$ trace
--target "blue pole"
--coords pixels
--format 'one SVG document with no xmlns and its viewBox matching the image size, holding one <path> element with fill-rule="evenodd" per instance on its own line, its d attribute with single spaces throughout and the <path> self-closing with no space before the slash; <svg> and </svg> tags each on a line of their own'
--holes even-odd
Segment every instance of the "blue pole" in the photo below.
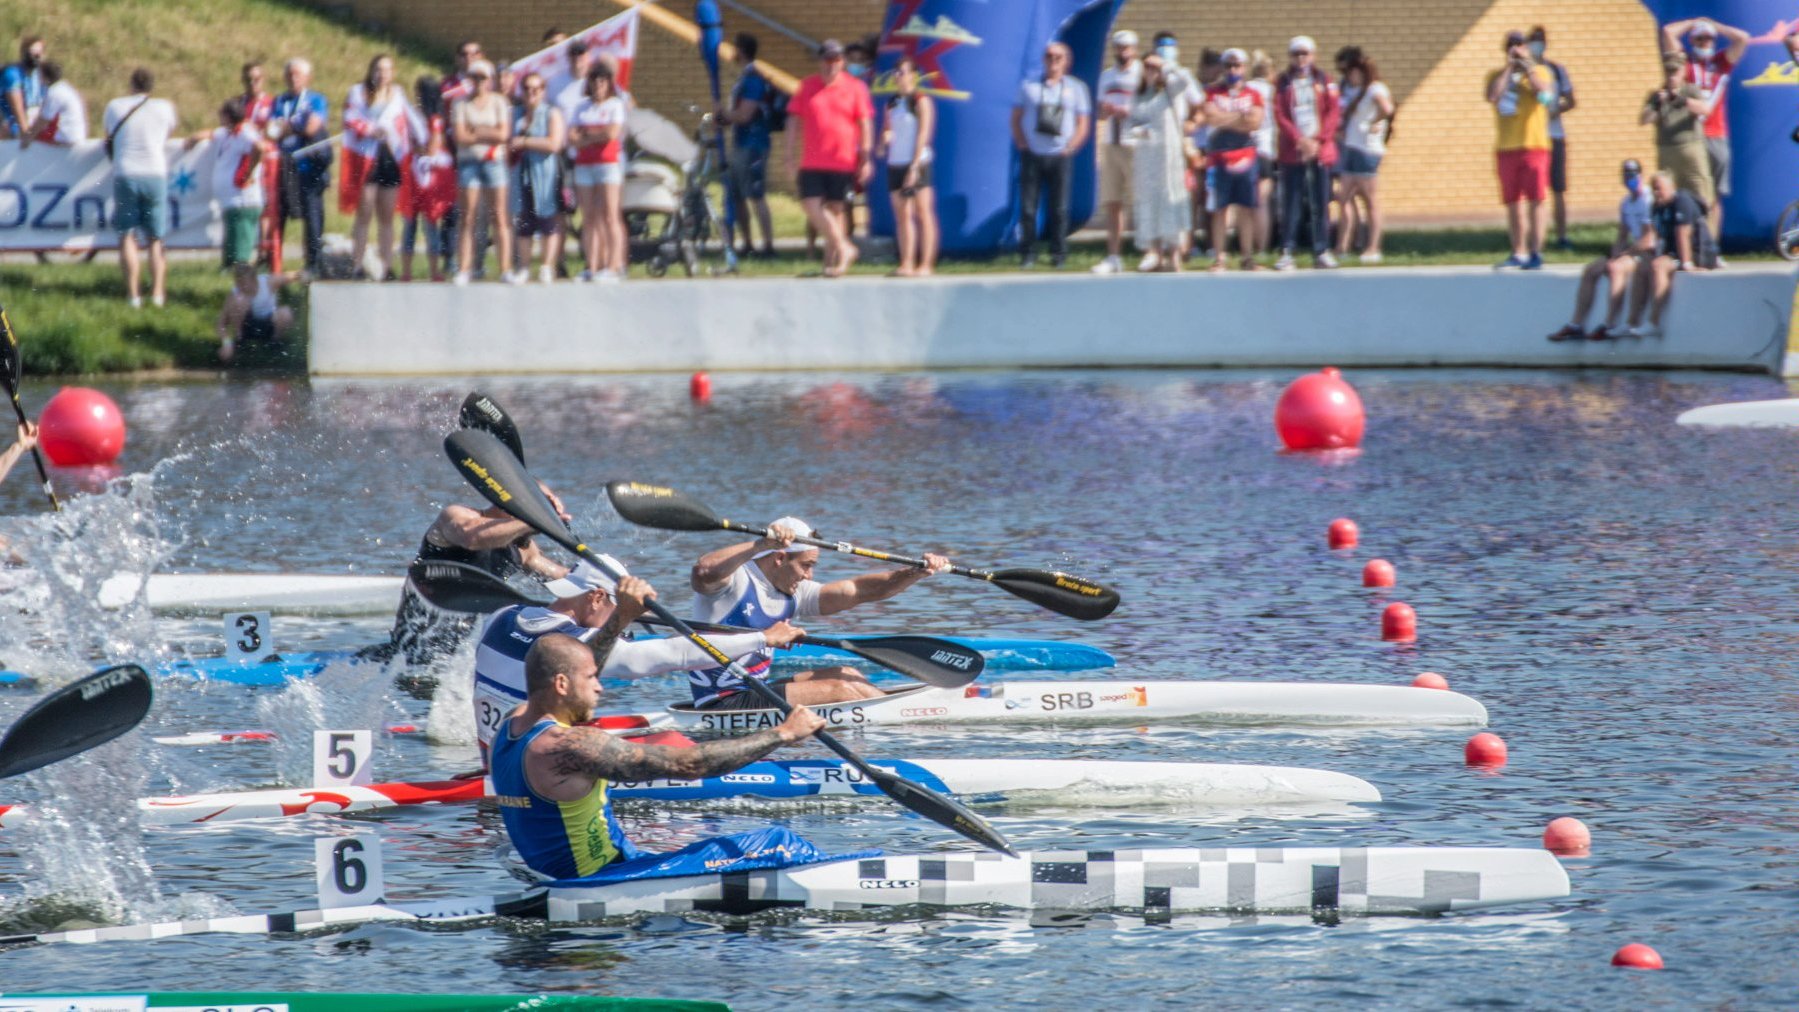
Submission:
<svg viewBox="0 0 1799 1012">
<path fill-rule="evenodd" d="M 716 0 L 696 0 L 694 18 L 701 31 L 699 45 L 701 58 L 707 69 L 714 110 L 719 106 L 721 98 L 718 51 L 722 41 L 723 30 L 721 13 Z M 723 233 L 727 271 L 736 271 L 735 234 L 737 197 L 728 169 L 724 137 L 724 122 L 714 113 L 714 127 L 715 156 L 724 186 L 724 212 Z"/>
</svg>

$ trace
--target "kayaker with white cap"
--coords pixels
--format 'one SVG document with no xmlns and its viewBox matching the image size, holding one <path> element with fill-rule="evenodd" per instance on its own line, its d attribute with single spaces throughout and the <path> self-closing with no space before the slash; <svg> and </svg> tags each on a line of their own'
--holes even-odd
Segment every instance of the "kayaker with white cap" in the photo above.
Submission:
<svg viewBox="0 0 1799 1012">
<path fill-rule="evenodd" d="M 690 583 L 696 595 L 692 619 L 755 628 L 768 628 L 779 622 L 835 614 L 860 604 L 889 599 L 930 575 L 947 570 L 951 564 L 945 556 L 925 553 L 926 568 L 907 568 L 876 572 L 822 584 L 812 578 L 819 553 L 815 547 L 793 543 L 796 537 L 819 537 L 810 524 L 790 515 L 769 524 L 766 537 L 722 548 L 701 557 L 692 568 Z M 835 666 L 801 672 L 768 685 L 794 705 L 816 705 L 879 697 L 884 693 L 853 667 Z M 764 709 L 767 705 L 761 696 L 744 688 L 741 678 L 724 667 L 712 667 L 689 675 L 695 707 L 710 710 Z M 773 654 L 764 649 L 743 660 L 742 666 L 752 677 L 766 677 Z"/>
<path fill-rule="evenodd" d="M 633 639 L 624 631 L 645 611 L 645 602 L 656 597 L 655 589 L 644 579 L 630 575 L 623 564 L 609 555 L 600 556 L 624 575 L 618 583 L 591 562 L 581 561 L 568 574 L 545 585 L 558 598 L 547 607 L 515 605 L 494 613 L 486 622 L 476 651 L 473 699 L 478 740 L 485 755 L 506 714 L 527 699 L 526 658 L 535 641 L 554 632 L 588 645 L 603 678 L 632 679 L 713 665 L 712 657 L 681 637 Z M 709 641 L 733 659 L 789 645 L 804 633 L 783 620 L 756 632 L 708 635 Z"/>
</svg>

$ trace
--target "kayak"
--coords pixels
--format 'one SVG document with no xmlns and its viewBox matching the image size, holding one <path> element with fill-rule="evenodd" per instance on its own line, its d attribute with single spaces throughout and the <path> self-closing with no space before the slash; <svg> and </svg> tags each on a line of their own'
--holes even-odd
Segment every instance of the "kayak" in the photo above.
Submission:
<svg viewBox="0 0 1799 1012">
<path fill-rule="evenodd" d="M 811 708 L 834 727 L 955 722 L 1131 722 L 1178 719 L 1224 724 L 1373 725 L 1485 726 L 1486 708 L 1470 697 L 1446 690 L 1397 686 L 1334 683 L 1130 681 L 1005 681 L 948 689 L 923 686 L 890 690 L 882 697 L 850 703 L 818 705 Z M 684 703 L 642 713 L 617 712 L 597 714 L 595 725 L 610 730 L 641 728 L 744 734 L 775 726 L 784 718 L 778 710 L 702 711 Z"/>
<path fill-rule="evenodd" d="M 799 867 L 642 879 L 591 885 L 565 881 L 520 894 L 357 906 L 0 936 L 0 945 L 144 940 L 210 933 L 260 934 L 301 932 L 380 921 L 431 924 L 464 923 L 498 917 L 544 918 L 553 923 L 573 923 L 628 915 L 703 912 L 741 916 L 771 909 L 843 912 L 907 906 L 1116 911 L 1161 914 L 1216 911 L 1240 914 L 1371 915 L 1431 915 L 1561 899 L 1570 895 L 1570 882 L 1558 859 L 1548 850 L 1456 847 L 1283 848 L 1236 847 L 1022 852 L 1018 857 L 963 851 L 834 860 Z"/>
<path fill-rule="evenodd" d="M 986 804 L 1037 798 L 1114 805 L 1174 803 L 1217 806 L 1379 802 L 1382 796 L 1374 786 L 1347 774 L 1308 768 L 1230 764 L 1118 761 L 999 759 L 871 759 L 871 763 L 934 790 Z M 211 823 L 317 814 L 337 815 L 380 811 L 404 806 L 472 802 L 491 795 L 491 784 L 481 778 L 336 787 L 289 788 L 142 799 L 137 802 L 142 823 L 153 825 Z M 613 799 L 683 802 L 741 799 L 785 801 L 825 798 L 885 797 L 879 789 L 855 768 L 836 760 L 760 761 L 716 778 L 613 783 L 608 791 Z M 17 827 L 30 816 L 26 806 L 0 805 L 0 829 Z"/>
<path fill-rule="evenodd" d="M 404 578 L 393 576 L 282 573 L 254 573 L 150 574 L 147 578 L 123 572 L 102 582 L 98 597 L 103 608 L 118 609 L 132 602 L 141 593 L 153 613 L 175 615 L 204 615 L 238 611 L 266 611 L 280 615 L 349 616 L 392 614 L 397 607 Z"/>
<path fill-rule="evenodd" d="M 48 994 L 0 993 L 0 1008 L 8 1012 L 126 1012 L 137 1009 L 166 1009 L 184 1012 L 524 1012 L 542 1009 L 614 1010 L 621 1012 L 728 1012 L 728 1005 L 709 1001 L 631 998 L 558 994 L 516 994 L 512 995 L 273 992 L 81 992 Z"/>
<path fill-rule="evenodd" d="M 1680 414 L 1675 421 L 1684 426 L 1717 427 L 1799 427 L 1799 398 L 1784 399 L 1717 404 L 1691 409 Z"/>
</svg>

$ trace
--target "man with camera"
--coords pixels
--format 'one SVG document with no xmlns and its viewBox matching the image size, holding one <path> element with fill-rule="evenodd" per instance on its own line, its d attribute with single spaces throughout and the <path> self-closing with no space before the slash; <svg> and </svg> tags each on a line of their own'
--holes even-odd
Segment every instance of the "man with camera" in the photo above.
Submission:
<svg viewBox="0 0 1799 1012">
<path fill-rule="evenodd" d="M 1709 106 L 1701 88 L 1685 80 L 1686 59 L 1679 53 L 1670 53 L 1663 56 L 1664 79 L 1662 86 L 1647 96 L 1639 118 L 1640 124 L 1654 124 L 1656 133 L 1657 168 L 1671 172 L 1679 189 L 1689 192 L 1704 207 L 1710 209 L 1717 201 L 1703 127 L 1705 112 Z"/>
<path fill-rule="evenodd" d="M 1703 18 L 1670 22 L 1661 28 L 1663 55 L 1685 55 L 1684 80 L 1695 88 L 1705 107 L 1701 112 L 1709 175 L 1715 192 L 1714 198 L 1707 202 L 1712 230 L 1716 234 L 1722 219 L 1722 199 L 1730 195 L 1730 146 L 1725 97 L 1730 76 L 1745 54 L 1752 36 L 1747 31 Z M 1721 35 L 1729 44 L 1721 51 L 1717 44 Z M 1691 49 L 1683 49 L 1680 39 L 1684 33 Z"/>
<path fill-rule="evenodd" d="M 1497 128 L 1496 160 L 1503 201 L 1506 206 L 1511 255 L 1496 268 L 1534 270 L 1542 268 L 1541 252 L 1545 227 L 1544 202 L 1548 189 L 1552 148 L 1549 128 L 1550 108 L 1559 102 L 1554 75 L 1532 56 L 1524 33 L 1513 29 L 1504 38 L 1507 65 L 1489 75 L 1485 99 L 1495 107 Z"/>
<path fill-rule="evenodd" d="M 1022 83 L 1011 114 L 1010 127 L 1013 141 L 1020 154 L 1019 186 L 1021 267 L 1035 267 L 1039 199 L 1047 189 L 1048 246 L 1057 270 L 1065 265 L 1072 185 L 1072 156 L 1084 145 L 1092 117 L 1092 102 L 1086 84 L 1070 74 L 1072 55 L 1068 45 L 1052 41 L 1045 50 L 1042 77 Z"/>
</svg>

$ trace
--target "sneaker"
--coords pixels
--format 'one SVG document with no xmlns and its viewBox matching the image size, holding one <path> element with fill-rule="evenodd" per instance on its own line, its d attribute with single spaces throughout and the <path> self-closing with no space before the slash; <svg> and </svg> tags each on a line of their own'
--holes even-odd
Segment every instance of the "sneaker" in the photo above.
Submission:
<svg viewBox="0 0 1799 1012">
<path fill-rule="evenodd" d="M 1146 254 L 1141 258 L 1137 267 L 1137 272 L 1153 272 L 1159 270 L 1161 266 L 1160 257 L 1156 252 L 1151 252 Z"/>
<path fill-rule="evenodd" d="M 1610 325 L 1601 325 L 1586 335 L 1586 341 L 1599 341 L 1616 340 L 1624 336 L 1635 336 L 1625 332 L 1615 332 Z"/>
<path fill-rule="evenodd" d="M 1107 275 L 1120 273 L 1122 269 L 1121 259 L 1114 255 L 1108 255 L 1090 269 L 1093 274 Z"/>
<path fill-rule="evenodd" d="M 522 285 L 526 283 L 528 279 L 528 273 L 523 270 L 515 270 L 506 272 L 503 276 L 503 280 L 506 284 L 516 286 Z"/>
<path fill-rule="evenodd" d="M 1037 257 L 1035 253 L 1028 252 L 1022 255 L 1019 266 L 1024 270 L 1030 270 L 1035 268 L 1037 264 Z"/>
<path fill-rule="evenodd" d="M 1728 266 L 1724 257 L 1720 255 L 1715 257 L 1713 269 L 1722 269 Z"/>
<path fill-rule="evenodd" d="M 1364 265 L 1377 265 L 1383 262 L 1383 255 L 1378 252 L 1363 252 L 1357 258 L 1357 262 Z"/>
<path fill-rule="evenodd" d="M 1514 254 L 1495 266 L 1495 270 L 1525 269 L 1527 259 Z"/>
<path fill-rule="evenodd" d="M 1273 267 L 1277 271 L 1291 271 L 1295 269 L 1295 262 L 1290 252 L 1283 251 Z"/>
<path fill-rule="evenodd" d="M 1522 269 L 1527 270 L 1540 270 L 1544 264 L 1540 254 L 1533 252 L 1524 263 Z"/>
<path fill-rule="evenodd" d="M 165 296 L 161 294 L 152 295 L 151 303 L 153 307 L 160 308 L 165 307 Z"/>
<path fill-rule="evenodd" d="M 1066 256 L 1062 254 L 1058 254 L 1052 257 L 1052 269 L 1060 271 L 1066 267 Z"/>
<path fill-rule="evenodd" d="M 1582 340 L 1588 336 L 1580 327 L 1573 324 L 1567 324 L 1557 331 L 1549 335 L 1547 339 L 1552 342 L 1558 342 L 1574 340 Z M 1603 332 L 1603 327 L 1593 333 L 1597 334 Z"/>
<path fill-rule="evenodd" d="M 1569 252 L 1574 249 L 1574 245 L 1571 240 L 1564 236 L 1555 241 L 1554 246 L 1558 251 Z"/>
<path fill-rule="evenodd" d="M 459 287 L 467 286 L 470 282 L 470 274 L 466 271 L 459 271 L 452 277 L 452 284 Z"/>
<path fill-rule="evenodd" d="M 1664 336 L 1659 325 L 1652 323 L 1644 323 L 1631 328 L 1629 332 L 1630 336 L 1637 338 L 1659 338 Z"/>
<path fill-rule="evenodd" d="M 597 273 L 594 279 L 597 283 L 606 284 L 614 284 L 619 283 L 622 279 L 618 273 L 611 269 L 604 269 Z"/>
<path fill-rule="evenodd" d="M 555 279 L 555 271 L 551 264 L 546 263 L 540 266 L 538 273 L 538 279 L 541 284 L 552 284 Z"/>
<path fill-rule="evenodd" d="M 593 271 L 584 269 L 580 273 L 577 280 L 582 283 L 591 283 L 595 276 Z"/>
<path fill-rule="evenodd" d="M 128 297 L 128 304 L 131 309 L 140 309 L 142 306 L 142 300 L 140 296 L 134 295 Z"/>
<path fill-rule="evenodd" d="M 1339 266 L 1338 262 L 1331 252 L 1327 251 L 1315 256 L 1313 263 L 1314 269 L 1335 269 Z"/>
</svg>

